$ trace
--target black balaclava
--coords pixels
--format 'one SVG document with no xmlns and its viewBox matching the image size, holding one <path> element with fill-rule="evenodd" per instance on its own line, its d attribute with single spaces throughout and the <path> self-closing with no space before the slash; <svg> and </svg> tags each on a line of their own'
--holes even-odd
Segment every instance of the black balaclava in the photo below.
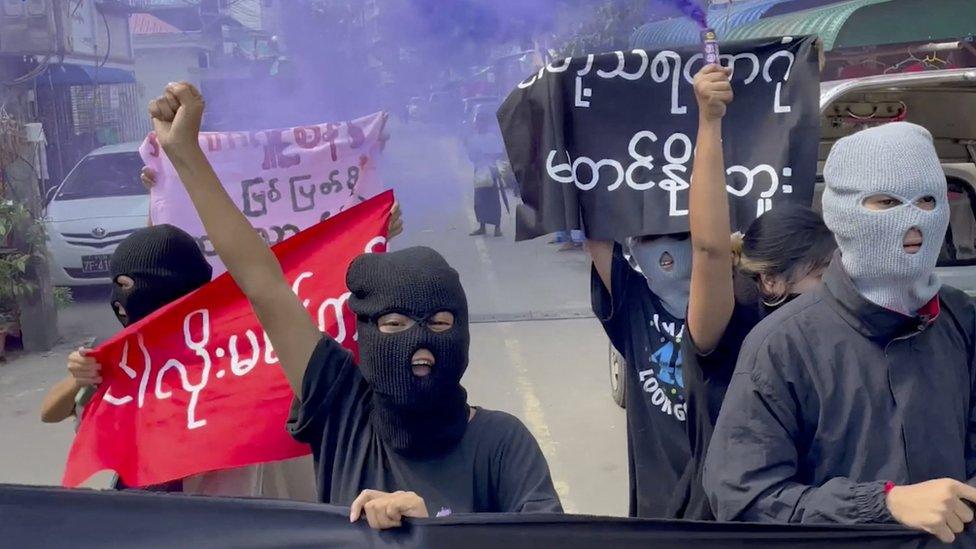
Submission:
<svg viewBox="0 0 976 549">
<path fill-rule="evenodd" d="M 435 455 L 453 447 L 464 434 L 468 421 L 467 395 L 460 382 L 468 363 L 469 337 L 467 301 L 457 273 L 438 252 L 426 247 L 414 247 L 397 252 L 361 255 L 351 264 L 347 273 L 347 285 L 352 294 L 349 304 L 357 319 L 361 372 L 373 391 L 373 408 L 371 422 L 381 438 L 396 451 L 413 456 Z M 381 333 L 377 323 L 380 316 L 397 312 L 415 320 L 417 324 L 399 333 Z M 420 378 L 412 373 L 412 357 L 421 348 L 433 353 L 435 363 L 429 375 Z M 448 311 L 454 315 L 453 328 L 437 334 L 428 328 L 428 322 L 435 313 Z"/>
<path fill-rule="evenodd" d="M 122 325 L 134 324 L 163 306 L 184 296 L 209 282 L 212 275 L 212 269 L 192 236 L 172 225 L 159 225 L 138 230 L 121 242 L 112 256 L 110 264 L 110 273 L 114 285 L 111 305 Z M 114 282 L 122 275 L 130 277 L 134 283 L 130 289 L 124 289 Z M 126 310 L 127 320 L 120 315 L 117 302 Z"/>
</svg>

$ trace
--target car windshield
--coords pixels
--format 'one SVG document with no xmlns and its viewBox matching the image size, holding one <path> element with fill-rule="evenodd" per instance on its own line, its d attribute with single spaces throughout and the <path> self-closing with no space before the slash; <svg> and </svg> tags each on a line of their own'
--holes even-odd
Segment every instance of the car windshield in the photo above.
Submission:
<svg viewBox="0 0 976 549">
<path fill-rule="evenodd" d="M 71 200 L 118 196 L 131 196 L 147 194 L 147 191 L 141 182 L 139 174 L 144 162 L 137 152 L 108 154 L 87 157 L 66 177 L 54 200 Z"/>
</svg>

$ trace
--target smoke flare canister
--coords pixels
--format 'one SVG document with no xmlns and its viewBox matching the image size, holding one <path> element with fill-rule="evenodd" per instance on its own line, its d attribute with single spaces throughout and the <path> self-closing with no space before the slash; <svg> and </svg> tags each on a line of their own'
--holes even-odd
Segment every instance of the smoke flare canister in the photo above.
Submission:
<svg viewBox="0 0 976 549">
<path fill-rule="evenodd" d="M 717 36 L 714 30 L 710 28 L 706 28 L 701 31 L 701 38 L 705 62 L 707 64 L 717 64 L 719 61 L 719 50 Z"/>
</svg>

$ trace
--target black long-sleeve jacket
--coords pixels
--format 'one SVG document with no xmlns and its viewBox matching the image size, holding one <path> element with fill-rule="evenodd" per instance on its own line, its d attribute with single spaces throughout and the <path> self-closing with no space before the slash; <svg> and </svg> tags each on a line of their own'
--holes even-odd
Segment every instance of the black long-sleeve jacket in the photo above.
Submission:
<svg viewBox="0 0 976 549">
<path fill-rule="evenodd" d="M 920 317 L 910 318 L 885 309 L 862 298 L 836 256 L 820 290 L 800 297 L 762 322 L 747 336 L 706 456 L 703 485 L 718 519 L 764 522 L 821 522 L 856 523 L 892 521 L 885 504 L 884 487 L 886 480 L 902 485 L 946 477 L 964 481 L 976 475 L 976 417 L 974 393 L 973 342 L 976 308 L 968 295 L 946 286 Z"/>
</svg>

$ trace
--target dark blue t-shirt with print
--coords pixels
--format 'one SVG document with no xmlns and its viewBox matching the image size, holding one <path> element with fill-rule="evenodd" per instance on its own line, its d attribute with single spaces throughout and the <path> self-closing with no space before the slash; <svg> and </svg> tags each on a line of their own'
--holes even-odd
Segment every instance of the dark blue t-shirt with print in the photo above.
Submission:
<svg viewBox="0 0 976 549">
<path fill-rule="evenodd" d="M 682 474 L 690 458 L 690 450 L 686 427 L 686 409 L 682 363 L 681 343 L 685 320 L 672 317 L 649 288 L 643 275 L 632 268 L 622 254 L 621 245 L 615 244 L 611 271 L 612 289 L 608 291 L 594 269 L 591 277 L 593 310 L 601 322 L 611 342 L 628 362 L 621 381 L 626 384 L 626 406 L 630 497 L 630 515 L 643 518 L 669 518 L 673 498 L 681 498 L 683 493 L 679 486 Z"/>
</svg>

